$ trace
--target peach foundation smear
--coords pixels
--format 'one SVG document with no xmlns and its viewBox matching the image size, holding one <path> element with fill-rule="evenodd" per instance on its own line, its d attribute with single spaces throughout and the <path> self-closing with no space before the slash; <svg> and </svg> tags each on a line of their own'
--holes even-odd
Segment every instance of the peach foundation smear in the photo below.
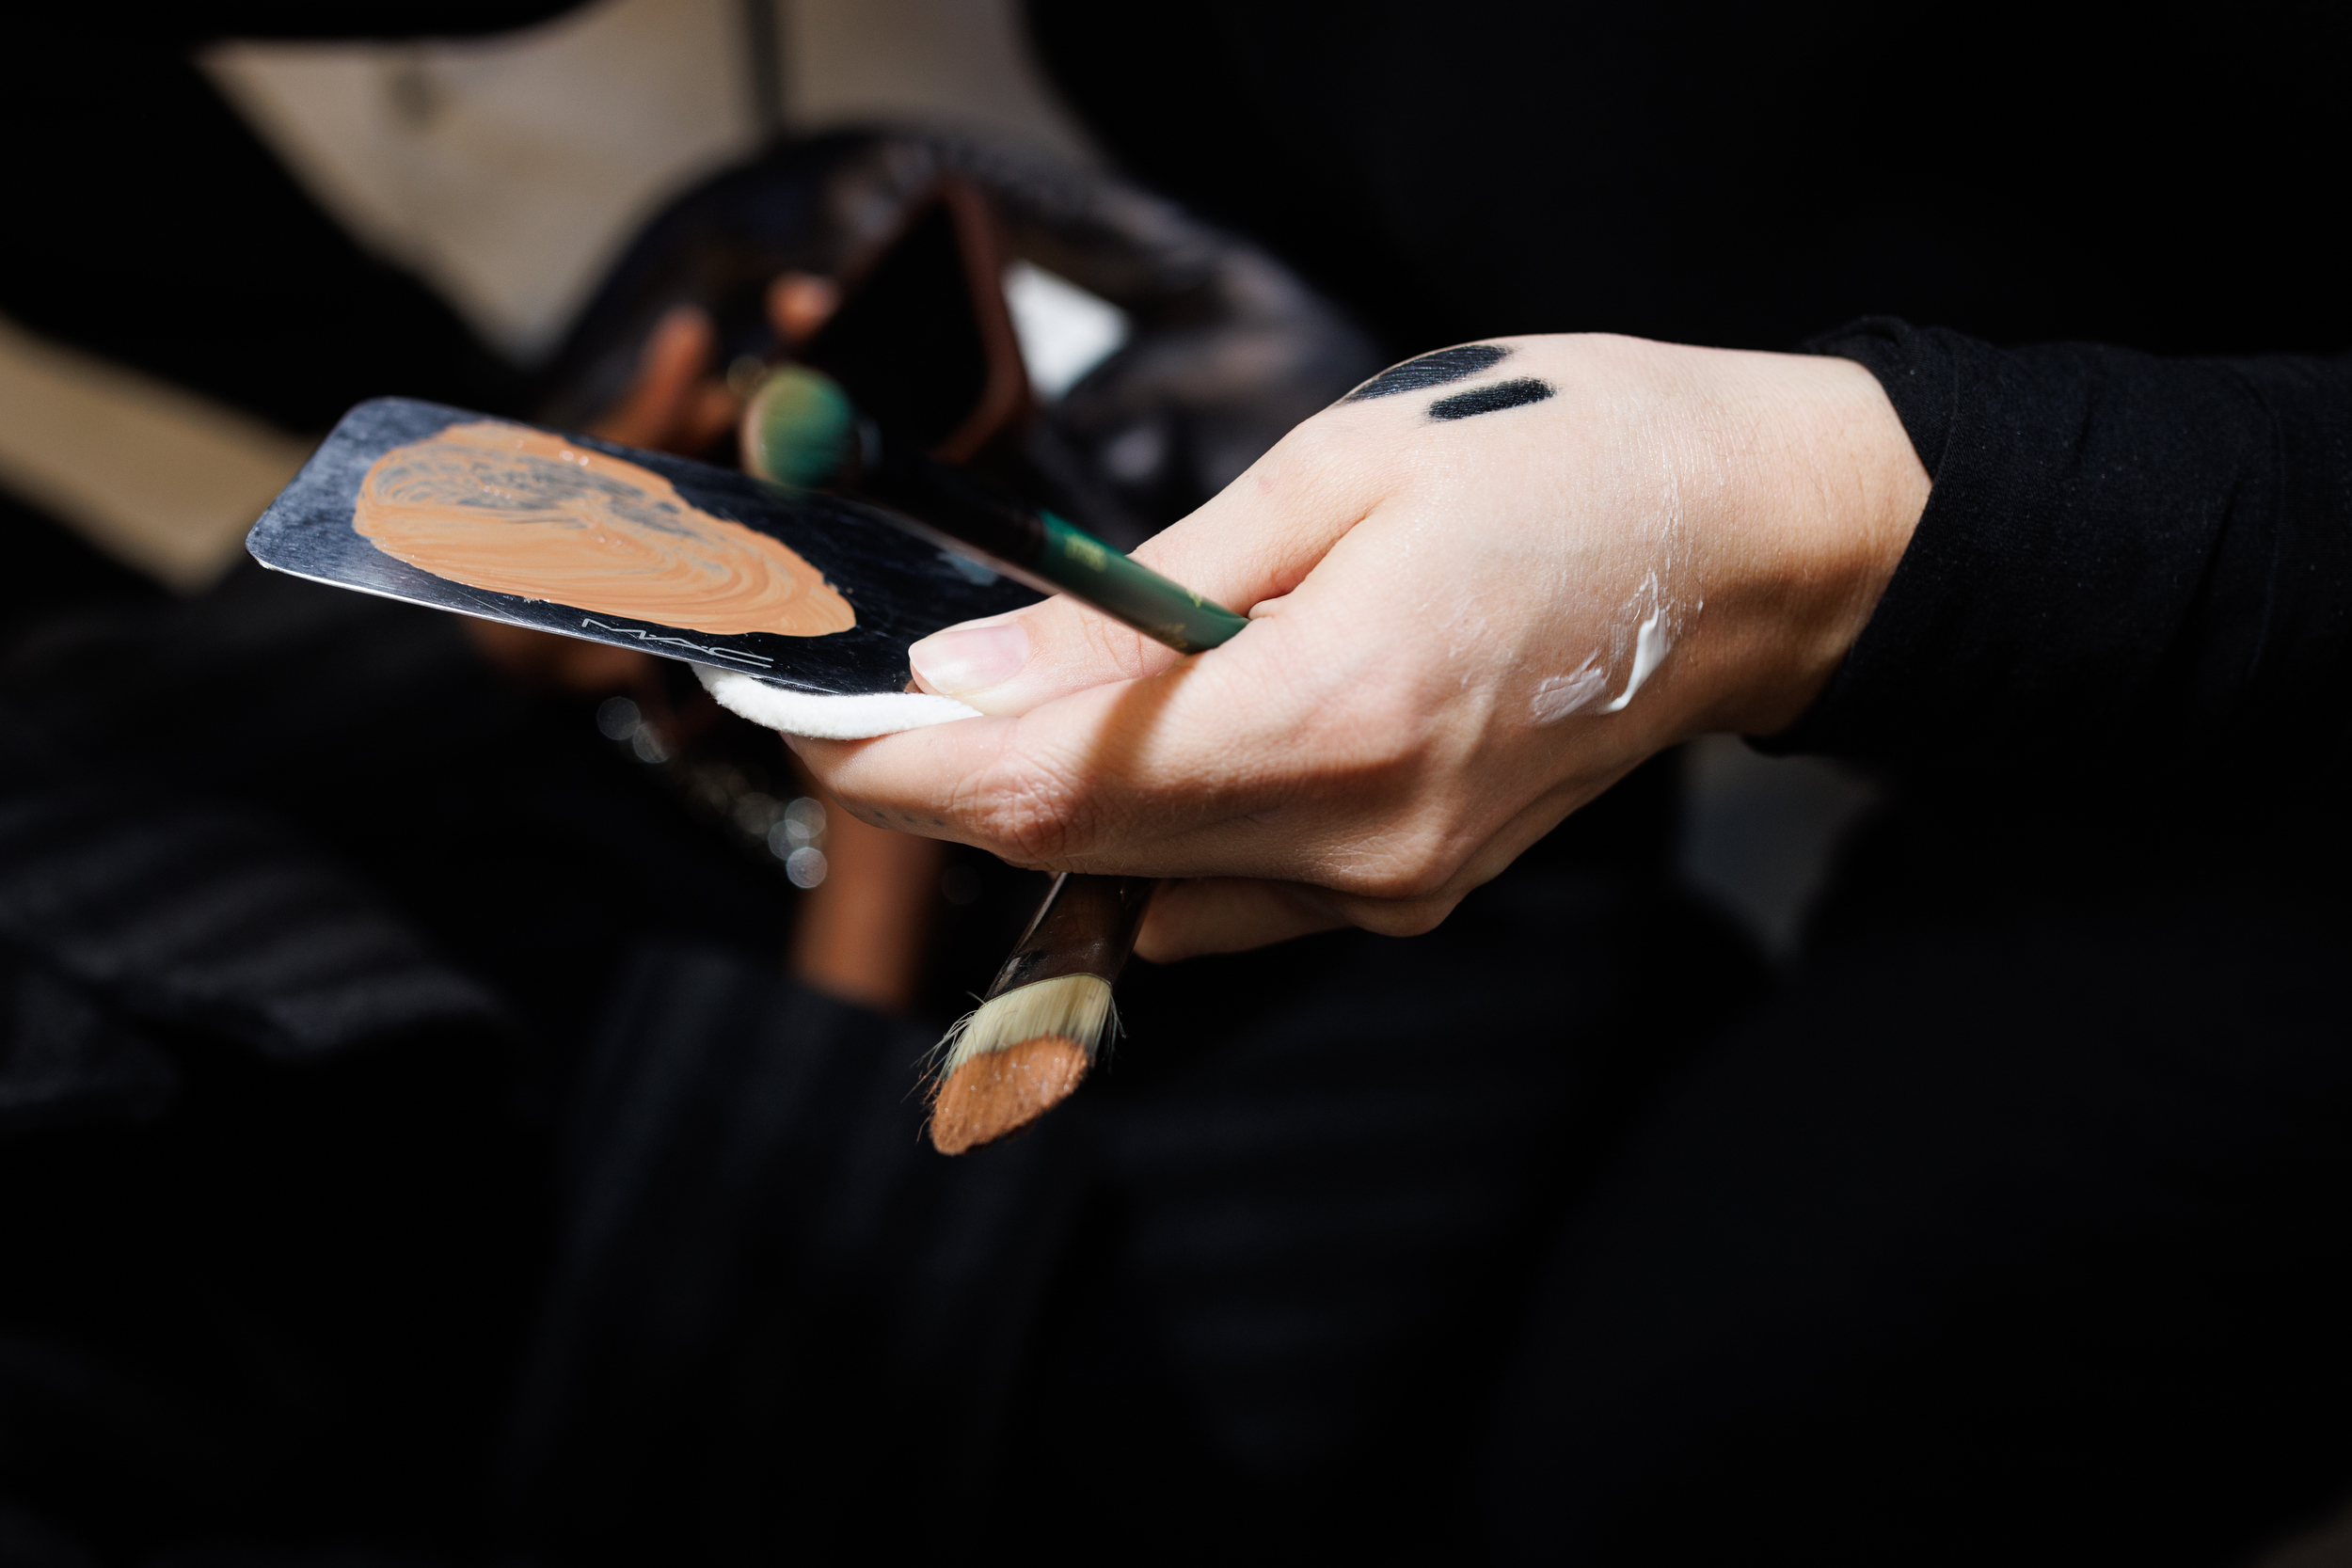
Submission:
<svg viewBox="0 0 2352 1568">
<path fill-rule="evenodd" d="M 373 462 L 359 488 L 352 527 L 379 549 L 436 576 L 486 590 L 719 635 L 761 632 L 810 638 L 851 629 L 856 622 L 851 606 L 802 557 L 769 535 L 695 508 L 659 473 L 542 432 L 490 420 L 455 424 L 428 438 L 394 448 Z"/>
</svg>

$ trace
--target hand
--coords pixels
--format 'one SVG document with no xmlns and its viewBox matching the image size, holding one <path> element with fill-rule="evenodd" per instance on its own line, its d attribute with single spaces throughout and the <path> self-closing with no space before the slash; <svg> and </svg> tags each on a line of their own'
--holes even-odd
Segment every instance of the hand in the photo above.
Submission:
<svg viewBox="0 0 2352 1568">
<path fill-rule="evenodd" d="M 699 457 L 729 431 L 741 413 L 742 400 L 726 385 L 716 363 L 716 333 L 709 316 L 696 306 L 681 305 L 665 311 L 649 333 L 640 353 L 638 370 L 627 394 L 588 426 L 587 433 L 619 444 Z"/>
<path fill-rule="evenodd" d="M 1397 935 L 1424 931 L 1563 818 L 1656 752 L 1709 730 L 1769 734 L 1795 721 L 1818 693 L 1866 624 L 1924 506 L 1929 482 L 1878 383 L 1848 360 L 1704 350 L 1598 336 L 1497 340 L 1511 354 L 1485 373 L 1430 389 L 1341 403 L 1304 423 L 1222 494 L 1136 552 L 1158 570 L 1253 617 L 1228 645 L 1187 660 L 1064 598 L 933 636 L 911 653 L 919 682 L 993 716 L 863 742 L 796 742 L 826 785 L 867 819 L 980 845 L 1019 864 L 1196 879 L 1162 890 L 1138 946 L 1155 959 L 1235 949 L 1346 923 Z M 1556 395 L 1452 420 L 1429 412 L 1445 398 L 1533 379 Z"/>
</svg>

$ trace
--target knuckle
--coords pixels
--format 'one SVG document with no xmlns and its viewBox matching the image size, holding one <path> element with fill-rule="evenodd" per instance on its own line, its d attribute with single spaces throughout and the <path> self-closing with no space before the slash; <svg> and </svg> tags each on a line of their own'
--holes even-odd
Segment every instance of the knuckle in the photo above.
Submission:
<svg viewBox="0 0 2352 1568">
<path fill-rule="evenodd" d="M 1333 504 L 1335 494 L 1353 493 L 1353 480 L 1372 460 L 1359 433 L 1333 409 L 1327 409 L 1295 426 L 1236 482 L 1255 504 L 1273 507 L 1276 515 L 1296 518 L 1320 516 Z"/>
<path fill-rule="evenodd" d="M 1382 847 L 1377 854 L 1337 880 L 1339 891 L 1385 904 L 1405 905 L 1431 899 L 1451 897 L 1450 890 L 1465 863 L 1461 848 L 1453 834 L 1430 823 L 1408 828 Z"/>
<path fill-rule="evenodd" d="M 1422 860 L 1403 862 L 1389 868 L 1366 890 L 1369 895 L 1391 903 L 1406 903 L 1438 895 L 1450 879 L 1452 868 Z"/>
<path fill-rule="evenodd" d="M 1039 866 L 1067 855 L 1078 841 L 1082 826 L 1081 795 L 1069 774 L 1043 759 L 1025 753 L 1008 753 L 977 779 L 966 816 L 974 831 L 996 854 L 1017 864 Z"/>
<path fill-rule="evenodd" d="M 1295 471 L 1300 478 L 1311 479 L 1346 459 L 1352 447 L 1344 422 L 1335 416 L 1340 405 L 1334 404 L 1295 426 L 1279 444 L 1281 466 Z"/>
</svg>

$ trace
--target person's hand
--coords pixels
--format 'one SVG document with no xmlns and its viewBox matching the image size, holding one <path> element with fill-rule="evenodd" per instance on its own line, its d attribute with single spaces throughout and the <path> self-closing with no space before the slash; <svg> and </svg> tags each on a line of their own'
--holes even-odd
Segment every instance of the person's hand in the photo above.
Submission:
<svg viewBox="0 0 2352 1568">
<path fill-rule="evenodd" d="M 681 305 L 665 311 L 649 333 L 640 352 L 638 369 L 628 393 L 588 426 L 587 433 L 620 444 L 699 457 L 730 430 L 741 412 L 741 398 L 726 385 L 716 360 L 716 333 L 709 316 L 696 306 Z"/>
<path fill-rule="evenodd" d="M 1439 387 L 1341 403 L 1300 426 L 1221 495 L 1137 550 L 1138 559 L 1253 619 L 1231 643 L 1188 660 L 1065 598 L 935 635 L 911 651 L 919 683 L 993 716 L 866 741 L 795 743 L 827 786 L 869 820 L 979 845 L 1019 864 L 1191 879 L 1162 890 L 1138 946 L 1151 958 L 1246 947 L 1345 923 L 1400 935 L 1427 929 L 1559 821 L 1659 750 L 1709 730 L 1769 735 L 1799 717 L 1867 623 L 1924 506 L 1929 481 L 1876 380 L 1848 360 L 1692 349 L 1602 336 L 1498 340 L 1511 354 L 1484 372 Z M 1510 404 L 1502 384 L 1532 381 L 1555 395 L 1451 419 L 1443 400 Z"/>
<path fill-rule="evenodd" d="M 700 458 L 733 429 L 741 417 L 746 391 L 731 382 L 732 369 L 717 364 L 717 334 L 709 314 L 694 305 L 678 305 L 666 311 L 647 335 L 629 390 L 588 426 L 587 433 L 617 443 Z M 841 291 L 830 279 L 807 273 L 787 272 L 773 277 L 762 297 L 766 314 L 781 343 L 795 348 L 813 335 L 838 308 Z"/>
</svg>

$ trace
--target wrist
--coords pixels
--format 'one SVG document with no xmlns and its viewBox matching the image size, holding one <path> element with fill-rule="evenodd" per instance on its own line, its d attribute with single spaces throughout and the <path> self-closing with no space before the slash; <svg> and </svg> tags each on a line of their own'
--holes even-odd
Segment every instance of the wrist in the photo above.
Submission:
<svg viewBox="0 0 2352 1568">
<path fill-rule="evenodd" d="M 1815 702 L 1867 625 L 1924 512 L 1931 481 L 1878 379 L 1861 365 L 1837 357 L 1742 354 L 1720 427 L 1727 469 L 1744 476 L 1737 520 L 1713 574 L 1721 589 L 1709 605 L 1722 679 L 1700 729 L 1764 736 L 1788 728 Z"/>
</svg>

